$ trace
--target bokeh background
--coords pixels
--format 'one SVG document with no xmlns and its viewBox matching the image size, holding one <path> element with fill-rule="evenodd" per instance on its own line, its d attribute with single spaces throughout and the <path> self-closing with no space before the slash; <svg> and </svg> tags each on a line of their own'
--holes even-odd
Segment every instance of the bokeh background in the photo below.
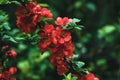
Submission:
<svg viewBox="0 0 120 80">
<path fill-rule="evenodd" d="M 120 80 L 120 0 L 36 0 L 42 5 L 40 6 L 46 7 L 50 9 L 54 16 L 54 20 L 58 16 L 65 17 L 82 19 L 80 23 L 77 24 L 85 26 L 84 27 L 81 31 L 77 30 L 73 30 L 72 33 L 73 41 L 75 48 L 75 56 L 74 56 L 76 60 L 80 60 L 85 62 L 85 66 L 90 71 L 93 73 L 102 80 Z M 18 6 L 18 3 L 13 0 L 0 0 L 0 40 L 4 41 L 1 45 L 7 45 L 11 46 L 12 49 L 16 50 L 17 54 L 17 59 L 13 61 L 11 61 L 8 65 L 18 66 L 18 71 L 16 75 L 14 76 L 19 80 L 62 80 L 63 78 L 64 77 L 60 76 L 57 75 L 55 67 L 51 66 L 49 62 L 49 52 L 45 52 L 45 54 L 41 55 L 38 47 L 36 41 L 38 40 L 38 36 L 33 33 L 30 35 L 24 35 L 26 34 L 20 32 L 17 27 L 16 24 L 16 19 L 15 12 Z M 11 2 L 8 1 L 13 1 Z"/>
</svg>

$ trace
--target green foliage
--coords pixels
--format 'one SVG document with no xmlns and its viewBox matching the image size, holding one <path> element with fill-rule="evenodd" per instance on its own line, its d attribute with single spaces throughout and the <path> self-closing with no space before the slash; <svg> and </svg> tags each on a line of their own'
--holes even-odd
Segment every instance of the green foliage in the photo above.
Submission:
<svg viewBox="0 0 120 80">
<path fill-rule="evenodd" d="M 86 7 L 90 10 L 94 12 L 96 11 L 96 7 L 94 3 L 90 3 L 90 2 L 86 4 Z"/>
<path fill-rule="evenodd" d="M 78 71 L 86 64 L 84 62 L 80 61 L 72 61 L 73 67 L 76 71 Z"/>
<path fill-rule="evenodd" d="M 101 30 L 100 28 L 98 31 L 99 36 L 98 34 L 99 38 L 100 38 L 104 37 L 109 34 L 113 32 L 114 30 L 115 32 L 115 28 L 116 29 L 114 25 L 108 25 L 104 26 Z"/>
<path fill-rule="evenodd" d="M 66 26 L 63 27 L 64 30 L 72 30 L 76 29 L 80 30 L 84 27 L 81 25 L 77 25 L 78 22 L 80 22 L 80 20 L 76 18 L 73 18 L 71 23 L 70 21 Z"/>
<path fill-rule="evenodd" d="M 7 0 L 0 0 L 0 4 L 6 4 L 10 2 Z"/>
<path fill-rule="evenodd" d="M 64 75 L 65 79 L 62 80 L 77 80 L 77 77 L 72 77 L 72 74 L 70 72 L 68 75 Z"/>
</svg>

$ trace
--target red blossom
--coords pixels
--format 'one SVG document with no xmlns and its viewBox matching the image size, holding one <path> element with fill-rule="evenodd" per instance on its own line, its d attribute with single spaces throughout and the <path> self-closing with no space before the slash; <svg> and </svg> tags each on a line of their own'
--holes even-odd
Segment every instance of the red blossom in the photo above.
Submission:
<svg viewBox="0 0 120 80">
<path fill-rule="evenodd" d="M 51 44 L 51 39 L 49 38 L 42 38 L 39 43 L 38 45 L 42 53 L 47 50 L 49 45 Z"/>
<path fill-rule="evenodd" d="M 17 72 L 17 68 L 15 67 L 11 67 L 10 66 L 9 71 L 12 75 L 16 73 Z"/>
<path fill-rule="evenodd" d="M 55 20 L 55 24 L 60 26 L 64 26 L 67 25 L 68 22 L 72 22 L 72 19 L 67 18 L 69 17 L 65 17 L 63 18 L 59 17 Z"/>
<path fill-rule="evenodd" d="M 61 17 L 58 17 L 55 22 L 57 26 L 58 25 L 63 25 L 63 22 Z"/>
<path fill-rule="evenodd" d="M 50 58 L 50 62 L 53 66 L 57 66 L 56 56 L 58 55 L 54 54 L 53 55 L 51 54 Z"/>
<path fill-rule="evenodd" d="M 4 71 L 3 76 L 3 78 L 8 79 L 10 78 L 11 74 L 9 71 Z"/>
<path fill-rule="evenodd" d="M 49 19 L 52 19 L 52 15 L 53 16 L 51 12 L 51 11 L 46 8 L 42 8 L 41 11 L 41 16 Z"/>
<path fill-rule="evenodd" d="M 5 50 L 10 46 L 7 45 L 2 47 L 2 51 Z"/>
<path fill-rule="evenodd" d="M 28 9 L 30 13 L 35 14 L 41 14 L 41 9 L 40 5 L 35 2 L 29 2 L 26 7 L 27 11 Z"/>
<path fill-rule="evenodd" d="M 99 80 L 99 78 L 95 77 L 94 80 Z"/>
<path fill-rule="evenodd" d="M 27 15 L 30 14 L 28 10 L 27 10 L 25 6 L 21 5 L 19 5 L 17 11 L 16 12 L 16 16 L 18 16 L 22 17 Z"/>
<path fill-rule="evenodd" d="M 54 26 L 49 24 L 45 24 L 44 29 L 43 29 L 45 33 L 50 34 L 54 31 Z"/>
<path fill-rule="evenodd" d="M 66 58 L 68 59 L 72 59 L 74 48 L 73 44 L 71 43 L 73 42 L 68 42 L 64 44 L 64 48 L 63 52 Z"/>
<path fill-rule="evenodd" d="M 11 78 L 11 74 L 12 76 L 11 72 L 8 71 L 4 71 L 3 74 L 0 74 L 0 80 L 16 80 L 16 78 Z"/>
<path fill-rule="evenodd" d="M 3 74 L 0 74 L 0 79 L 2 79 L 4 77 Z"/>
<path fill-rule="evenodd" d="M 76 76 L 79 78 L 76 80 L 99 80 L 99 78 L 95 77 L 96 76 L 92 73 L 89 73 L 85 75 L 73 75 Z"/>
<path fill-rule="evenodd" d="M 21 31 L 26 33 L 27 34 L 36 30 L 37 26 L 36 28 L 37 23 L 36 25 L 37 20 L 36 22 L 37 16 L 29 15 L 27 16 L 21 17 L 17 17 L 17 25 L 18 27 Z"/>
<path fill-rule="evenodd" d="M 70 32 L 66 30 L 62 30 L 61 28 L 57 27 L 56 30 L 57 34 L 56 32 L 57 36 L 58 42 L 62 44 L 71 40 L 71 33 Z"/>
<path fill-rule="evenodd" d="M 51 11 L 46 8 L 41 8 L 40 5 L 35 2 L 29 2 L 26 6 L 20 5 L 17 10 L 16 13 L 17 19 L 16 23 L 18 27 L 21 31 L 26 33 L 27 34 L 36 30 L 37 26 L 36 28 L 38 22 L 40 22 L 42 17 L 44 17 L 50 19 L 52 18 L 52 13 L 50 12 Z"/>
<path fill-rule="evenodd" d="M 65 63 L 57 66 L 57 71 L 59 75 L 63 75 L 68 72 L 67 64 Z"/>
<path fill-rule="evenodd" d="M 94 74 L 90 73 L 84 76 L 85 78 L 85 80 L 94 80 L 94 76 L 95 78 Z"/>
<path fill-rule="evenodd" d="M 5 55 L 8 57 L 15 59 L 17 54 L 14 50 L 10 50 L 8 51 L 7 51 Z"/>
<path fill-rule="evenodd" d="M 50 59 L 51 64 L 54 66 L 60 65 L 60 64 L 64 63 L 64 54 L 63 56 L 62 51 L 59 50 L 57 51 L 56 52 L 51 54 Z"/>
<path fill-rule="evenodd" d="M 48 49 L 48 47 L 52 42 L 52 33 L 54 30 L 54 29 L 53 25 L 46 24 L 43 30 L 40 31 L 39 34 L 41 38 L 41 39 L 38 45 L 41 50 L 41 52 L 43 52 Z"/>
</svg>

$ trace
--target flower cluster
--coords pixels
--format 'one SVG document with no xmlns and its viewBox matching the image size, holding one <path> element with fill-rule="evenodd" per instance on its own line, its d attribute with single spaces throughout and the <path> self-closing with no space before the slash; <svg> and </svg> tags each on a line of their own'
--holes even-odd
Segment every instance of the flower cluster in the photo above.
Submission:
<svg viewBox="0 0 120 80">
<path fill-rule="evenodd" d="M 16 67 L 10 67 L 8 71 L 7 70 L 2 72 L 2 74 L 0 74 L 0 80 L 16 80 L 16 78 L 11 78 L 11 76 L 17 72 L 17 71 Z"/>
<path fill-rule="evenodd" d="M 51 19 L 52 17 L 52 13 L 50 12 L 51 11 L 46 8 L 43 8 L 38 4 L 35 2 L 29 2 L 27 5 L 23 6 L 24 5 L 19 5 L 19 6 L 16 12 L 17 20 L 16 22 L 18 27 L 21 31 L 26 33 L 27 34 L 36 30 L 37 26 L 37 23 L 41 21 L 42 17 L 43 18 Z"/>
<path fill-rule="evenodd" d="M 79 75 L 77 74 L 75 75 L 76 74 L 72 75 L 78 77 L 77 80 L 99 80 L 99 78 L 95 77 L 96 76 L 92 73 L 89 73 L 85 75 Z"/>
<path fill-rule="evenodd" d="M 2 53 L 1 54 L 2 57 L 0 59 L 0 80 L 16 80 L 16 78 L 11 78 L 11 76 L 15 74 L 17 72 L 17 68 L 15 67 L 11 67 L 8 69 L 6 69 L 6 66 L 4 66 L 6 59 L 11 58 L 11 59 L 15 59 L 17 54 L 16 53 L 14 50 L 9 50 L 8 48 L 10 47 L 6 46 L 3 46 L 1 50 Z M 5 53 L 5 54 L 4 55 L 4 53 Z"/>
<path fill-rule="evenodd" d="M 65 59 L 69 59 L 69 60 L 72 58 L 73 54 L 73 45 L 71 39 L 72 39 L 71 37 L 71 33 L 67 30 L 63 30 L 63 27 L 71 20 L 66 17 L 63 18 L 59 17 L 58 17 L 55 22 L 57 26 L 55 29 L 54 26 L 50 24 L 46 24 L 43 29 L 39 32 L 39 34 L 41 38 L 41 39 L 38 45 L 39 45 L 39 46 L 41 50 L 41 52 L 43 52 L 47 50 L 49 50 L 51 52 L 50 61 L 52 65 L 57 66 L 57 71 L 59 75 L 63 75 L 64 74 L 68 71 L 67 62 L 66 63 Z"/>
</svg>

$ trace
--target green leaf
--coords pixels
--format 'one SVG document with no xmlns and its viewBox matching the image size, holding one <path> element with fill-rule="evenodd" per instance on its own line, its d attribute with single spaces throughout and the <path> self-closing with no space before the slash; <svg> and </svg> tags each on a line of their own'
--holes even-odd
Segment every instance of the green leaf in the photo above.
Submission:
<svg viewBox="0 0 120 80">
<path fill-rule="evenodd" d="M 49 5 L 44 3 L 40 3 L 40 6 L 43 7 L 49 7 Z"/>
<path fill-rule="evenodd" d="M 67 80 L 70 80 L 71 78 L 71 74 L 70 72 L 67 76 Z"/>
<path fill-rule="evenodd" d="M 26 60 L 22 61 L 20 61 L 17 65 L 17 66 L 21 71 L 23 73 L 28 73 L 30 68 L 30 63 Z"/>
<path fill-rule="evenodd" d="M 82 21 L 80 19 L 74 18 L 73 17 L 73 22 L 76 23 Z"/>
<path fill-rule="evenodd" d="M 3 26 L 6 30 L 10 30 L 11 29 L 8 23 L 6 21 L 4 24 L 3 22 Z"/>
<path fill-rule="evenodd" d="M 80 1 L 76 1 L 74 5 L 76 9 L 78 9 L 83 5 L 83 1 L 81 0 Z"/>
<path fill-rule="evenodd" d="M 82 28 L 78 27 L 74 27 L 77 28 L 75 29 L 82 30 Z"/>
<path fill-rule="evenodd" d="M 69 75 L 64 75 L 65 79 L 66 80 L 71 80 L 71 73 L 67 74 Z"/>
<path fill-rule="evenodd" d="M 76 61 L 71 63 L 73 63 L 73 68 L 75 68 L 75 70 L 79 70 L 81 68 L 85 65 L 85 63 L 81 61 Z"/>
<path fill-rule="evenodd" d="M 70 72 L 68 75 L 64 75 L 65 79 L 62 80 L 77 80 L 77 77 L 72 77 L 72 74 Z"/>
<path fill-rule="evenodd" d="M 70 80 L 77 80 L 77 77 L 72 77 L 72 79 Z"/>
<path fill-rule="evenodd" d="M 17 1 L 11 1 L 7 3 L 9 3 L 10 4 L 12 3 L 17 4 L 21 4 Z"/>
<path fill-rule="evenodd" d="M 86 4 L 86 7 L 90 10 L 94 12 L 96 11 L 96 7 L 94 3 L 92 3 L 90 2 Z"/>
<path fill-rule="evenodd" d="M 98 30 L 98 37 L 101 38 L 105 37 L 106 35 L 110 34 L 116 30 L 115 26 L 113 25 L 107 25 L 102 28 Z"/>
<path fill-rule="evenodd" d="M 17 42 L 13 37 L 8 35 L 4 35 L 2 39 L 2 40 L 9 41 L 14 42 L 12 43 L 17 43 Z"/>
<path fill-rule="evenodd" d="M 0 4 L 8 4 L 9 2 L 9 0 L 0 0 Z"/>
</svg>

